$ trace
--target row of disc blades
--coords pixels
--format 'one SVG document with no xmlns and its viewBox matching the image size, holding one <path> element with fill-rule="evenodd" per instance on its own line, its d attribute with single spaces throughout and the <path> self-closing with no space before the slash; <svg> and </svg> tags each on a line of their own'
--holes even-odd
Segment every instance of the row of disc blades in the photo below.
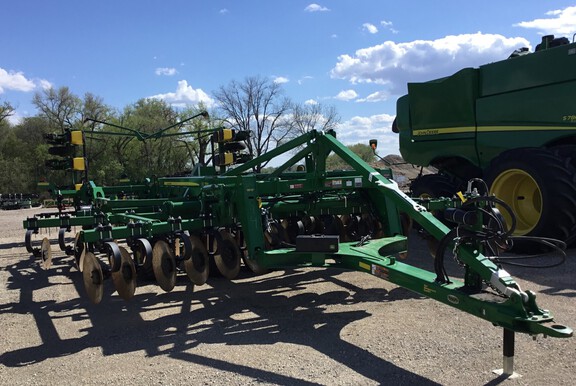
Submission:
<svg viewBox="0 0 576 386">
<path fill-rule="evenodd" d="M 151 271 L 158 285 L 165 291 L 172 291 L 175 286 L 178 269 L 184 270 L 193 284 L 202 285 L 207 281 L 210 269 L 217 270 L 224 278 L 233 279 L 239 274 L 241 260 L 257 275 L 269 271 L 247 256 L 245 242 L 241 231 L 231 233 L 225 229 L 201 236 L 182 234 L 175 237 L 171 243 L 161 239 L 156 240 L 151 248 L 151 255 L 142 259 L 132 255 L 125 247 L 112 243 L 113 257 L 108 256 L 109 264 L 104 264 L 97 255 L 87 249 L 85 245 L 79 242 L 79 233 L 75 238 L 73 248 L 77 267 L 82 272 L 84 284 L 88 298 L 94 303 L 100 303 L 103 297 L 105 280 L 110 277 L 119 296 L 127 301 L 135 296 L 139 269 Z M 306 216 L 301 220 L 289 222 L 275 222 L 264 234 L 267 249 L 272 249 L 291 242 L 296 234 L 321 229 L 328 234 L 339 234 L 346 238 L 345 233 L 355 236 L 356 232 L 361 233 L 368 232 L 373 219 L 348 216 L 325 216 L 322 220 Z M 47 269 L 52 265 L 52 254 L 49 238 L 43 238 L 40 248 L 36 248 L 35 255 L 39 255 L 42 268 Z M 186 242 L 180 243 L 182 237 L 190 238 Z M 188 247 L 191 251 L 182 251 Z M 187 258 L 181 259 L 184 254 Z"/>
<path fill-rule="evenodd" d="M 190 257 L 180 262 L 177 258 L 180 254 L 182 248 L 177 239 L 173 246 L 166 241 L 157 239 L 152 249 L 151 264 L 145 261 L 144 265 L 151 266 L 157 284 L 166 292 L 172 291 L 176 284 L 178 268 L 183 268 L 190 280 L 196 285 L 203 285 L 207 280 L 209 275 L 210 257 L 212 255 L 215 267 L 220 274 L 229 279 L 233 279 L 238 275 L 240 268 L 240 262 L 243 256 L 236 239 L 229 232 L 222 230 L 207 238 L 213 253 L 209 253 L 205 244 L 200 237 L 193 235 L 183 235 L 179 237 L 189 237 Z M 103 297 L 106 272 L 111 271 L 93 252 L 83 252 L 80 260 L 84 283 L 88 298 L 94 303 L 99 303 Z M 119 269 L 110 273 L 114 286 L 120 297 L 126 300 L 130 299 L 134 296 L 138 277 L 135 263 L 129 251 L 122 246 L 118 246 L 121 257 Z"/>
<path fill-rule="evenodd" d="M 84 252 L 82 260 L 82 272 L 84 284 L 88 298 L 94 303 L 98 304 L 102 300 L 104 289 L 104 274 L 103 265 L 93 252 Z M 110 273 L 114 286 L 120 297 L 126 300 L 131 299 L 134 295 L 136 287 L 137 274 L 135 265 L 128 251 L 124 247 L 119 246 L 121 254 L 121 262 L 120 269 Z"/>
</svg>

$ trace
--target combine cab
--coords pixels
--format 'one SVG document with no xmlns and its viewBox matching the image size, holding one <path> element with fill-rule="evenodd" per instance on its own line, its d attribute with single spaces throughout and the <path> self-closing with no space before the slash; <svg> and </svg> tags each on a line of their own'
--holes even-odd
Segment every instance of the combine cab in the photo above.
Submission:
<svg viewBox="0 0 576 386">
<path fill-rule="evenodd" d="M 397 117 L 392 129 L 399 134 L 401 154 L 407 162 L 420 166 L 432 166 L 438 169 L 438 174 L 421 176 L 412 182 L 411 190 L 413 197 L 433 197 L 450 196 L 462 189 L 471 178 L 483 178 L 487 183 L 487 189 L 508 204 L 517 216 L 515 235 L 557 238 L 571 244 L 576 238 L 576 110 L 573 103 L 576 98 L 576 43 L 546 35 L 532 54 L 526 49 L 516 50 L 508 59 L 475 68 L 465 68 L 451 76 L 423 83 L 408 83 L 408 93 L 397 101 Z M 511 219 L 507 213 L 503 213 L 509 224 Z"/>
</svg>

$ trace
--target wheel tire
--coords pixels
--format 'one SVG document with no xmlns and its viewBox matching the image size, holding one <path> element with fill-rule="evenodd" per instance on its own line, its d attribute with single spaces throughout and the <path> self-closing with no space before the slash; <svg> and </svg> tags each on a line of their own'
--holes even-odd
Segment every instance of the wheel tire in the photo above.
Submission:
<svg viewBox="0 0 576 386">
<path fill-rule="evenodd" d="M 397 133 L 399 133 L 399 129 L 397 125 L 397 119 L 396 117 L 393 121 L 391 129 L 392 129 L 392 132 Z"/>
<path fill-rule="evenodd" d="M 560 145 L 554 147 L 550 149 L 556 156 L 562 158 L 564 165 L 568 165 L 572 167 L 576 170 L 576 145 Z M 568 239 L 566 241 L 569 247 L 576 247 L 576 222 L 570 232 L 572 236 Z"/>
<path fill-rule="evenodd" d="M 439 174 L 431 174 L 427 175 L 423 175 L 417 178 L 412 182 L 411 187 L 412 196 L 420 198 L 428 198 L 451 197 L 457 192 L 457 188 L 453 182 L 446 176 Z"/>
<path fill-rule="evenodd" d="M 439 174 L 429 174 L 420 176 L 411 183 L 411 195 L 416 198 L 427 199 L 444 197 L 451 198 L 457 191 L 457 186 L 447 176 Z M 449 227 L 454 226 L 443 218 L 443 211 L 432 211 L 435 217 Z M 413 227 L 416 231 L 421 232 L 424 230 L 418 222 L 413 222 Z"/>
<path fill-rule="evenodd" d="M 507 203 L 515 213 L 517 221 L 516 229 L 513 235 L 520 235 L 546 237 L 558 239 L 570 243 L 575 237 L 573 230 L 576 225 L 576 186 L 575 181 L 576 169 L 562 158 L 548 150 L 538 148 L 514 149 L 506 152 L 493 159 L 489 168 L 485 174 L 485 179 L 490 189 L 490 193 Z M 508 224 L 510 224 L 510 216 L 504 209 L 500 209 Z"/>
</svg>

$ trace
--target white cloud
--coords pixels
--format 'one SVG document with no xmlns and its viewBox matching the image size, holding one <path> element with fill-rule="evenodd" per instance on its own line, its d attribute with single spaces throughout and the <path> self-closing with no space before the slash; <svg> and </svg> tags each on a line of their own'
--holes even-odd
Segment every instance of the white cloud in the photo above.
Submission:
<svg viewBox="0 0 576 386">
<path fill-rule="evenodd" d="M 378 33 L 378 28 L 374 25 L 370 23 L 365 23 L 362 25 L 362 29 L 365 31 L 366 31 L 371 34 L 375 34 Z"/>
<path fill-rule="evenodd" d="M 368 144 L 369 140 L 374 138 L 378 138 L 378 153 L 384 156 L 390 154 L 399 154 L 398 134 L 391 132 L 391 126 L 395 116 L 387 114 L 380 114 L 367 117 L 356 116 L 340 124 L 337 133 L 337 138 L 346 145 L 350 145 L 359 143 Z"/>
<path fill-rule="evenodd" d="M 47 89 L 53 88 L 53 84 L 50 82 L 46 80 L 42 79 L 41 78 L 38 82 L 38 86 L 44 90 L 49 90 Z"/>
<path fill-rule="evenodd" d="M 306 12 L 324 12 L 329 11 L 329 9 L 323 6 L 319 5 L 315 3 L 311 3 L 303 10 Z"/>
<path fill-rule="evenodd" d="M 177 106 L 195 105 L 201 102 L 205 104 L 209 108 L 215 105 L 215 101 L 201 89 L 195 89 L 188 85 L 187 80 L 179 80 L 177 86 L 177 91 L 163 94 L 159 94 L 149 97 L 152 98 L 164 100 L 168 103 Z"/>
<path fill-rule="evenodd" d="M 388 92 L 383 91 L 379 91 L 371 94 L 364 98 L 357 99 L 356 102 L 380 102 L 385 101 L 389 99 L 390 95 Z"/>
<path fill-rule="evenodd" d="M 500 35 L 479 33 L 450 36 L 435 40 L 421 40 L 405 43 L 397 43 L 390 41 L 374 46 L 357 50 L 354 55 L 344 54 L 339 56 L 336 65 L 331 71 L 331 78 L 349 80 L 352 84 L 361 83 L 373 83 L 386 86 L 386 91 L 392 94 L 399 95 L 406 92 L 406 83 L 411 82 L 426 81 L 450 75 L 465 67 L 476 67 L 480 65 L 507 58 L 511 52 L 520 47 L 530 47 L 530 43 L 524 38 L 507 38 Z"/>
<path fill-rule="evenodd" d="M 275 83 L 280 84 L 288 83 L 289 81 L 289 79 L 285 77 L 279 76 L 278 77 L 274 77 L 276 78 L 272 81 Z"/>
<path fill-rule="evenodd" d="M 226 14 L 230 11 L 228 9 L 224 8 L 222 9 L 220 9 L 219 13 L 222 14 Z"/>
<path fill-rule="evenodd" d="M 384 21 L 384 20 L 380 22 L 381 26 L 382 26 L 387 29 L 394 34 L 396 34 L 399 32 L 393 27 L 393 23 L 389 21 Z"/>
<path fill-rule="evenodd" d="M 318 101 L 317 101 L 313 99 L 309 99 L 304 102 L 305 105 L 318 105 Z"/>
<path fill-rule="evenodd" d="M 576 6 L 572 6 L 559 10 L 555 10 L 547 12 L 546 15 L 551 16 L 548 18 L 537 19 L 530 21 L 525 21 L 512 25 L 519 27 L 540 30 L 546 35 L 551 34 L 571 37 L 574 32 L 576 32 L 575 28 L 576 22 Z"/>
<path fill-rule="evenodd" d="M 28 92 L 34 90 L 37 86 L 35 82 L 25 77 L 23 72 L 7 71 L 0 67 L 0 94 L 4 93 L 6 89 L 7 90 L 13 90 L 17 91 Z"/>
<path fill-rule="evenodd" d="M 350 89 L 348 90 L 344 90 L 339 92 L 334 98 L 340 100 L 345 101 L 349 101 L 354 99 L 357 98 L 358 95 L 354 90 Z"/>
<path fill-rule="evenodd" d="M 24 117 L 16 110 L 14 114 L 10 116 L 7 117 L 7 121 L 13 126 L 19 125 L 23 121 Z"/>
<path fill-rule="evenodd" d="M 177 70 L 175 68 L 171 68 L 163 67 L 162 68 L 158 68 L 155 70 L 155 74 L 159 76 L 172 76 L 176 74 L 177 74 Z"/>
<path fill-rule="evenodd" d="M 300 85 L 301 85 L 306 81 L 314 79 L 312 76 L 303 76 L 302 78 L 298 79 L 297 83 Z"/>
</svg>

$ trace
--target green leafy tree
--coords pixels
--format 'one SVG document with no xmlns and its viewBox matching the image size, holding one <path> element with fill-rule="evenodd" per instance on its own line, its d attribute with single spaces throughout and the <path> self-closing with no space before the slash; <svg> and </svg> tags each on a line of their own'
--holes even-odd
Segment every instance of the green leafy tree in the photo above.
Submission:
<svg viewBox="0 0 576 386">
<path fill-rule="evenodd" d="M 51 157 L 48 153 L 48 145 L 44 139 L 44 135 L 53 131 L 47 119 L 43 117 L 34 116 L 24 118 L 19 124 L 14 127 L 14 132 L 19 143 L 18 154 L 14 156 L 20 158 L 19 164 L 22 166 L 18 169 L 20 178 L 25 186 L 24 192 L 37 192 L 37 183 L 41 180 L 45 180 L 52 172 L 45 165 L 45 161 Z M 66 181 L 61 181 L 57 180 L 56 183 L 63 183 Z"/>
<path fill-rule="evenodd" d="M 347 146 L 350 150 L 360 157 L 364 161 L 369 164 L 375 161 L 375 156 L 372 148 L 368 145 L 359 143 L 353 145 Z M 332 154 L 327 157 L 326 164 L 326 168 L 329 170 L 350 170 L 351 168 L 345 161 L 335 154 Z"/>
<path fill-rule="evenodd" d="M 28 192 L 28 182 L 31 173 L 30 169 L 31 165 L 28 161 L 25 143 L 18 137 L 16 128 L 5 124 L 0 124 L 0 193 L 6 194 L 9 193 L 21 193 Z"/>
<path fill-rule="evenodd" d="M 211 158 L 209 146 L 211 142 L 211 131 L 214 127 L 213 120 L 220 121 L 222 119 L 214 118 L 217 114 L 215 111 L 209 112 L 205 104 L 200 103 L 196 106 L 192 107 L 188 107 L 179 112 L 179 118 L 181 122 L 185 122 L 181 126 L 179 131 L 182 135 L 177 137 L 178 145 L 185 148 L 188 154 L 187 163 L 187 167 L 191 168 L 198 164 L 203 165 L 207 165 Z M 191 116 L 196 118 L 190 120 Z"/>
<path fill-rule="evenodd" d="M 85 125 L 86 118 L 101 119 L 105 119 L 112 114 L 112 109 L 105 105 L 101 98 L 97 97 L 90 93 L 86 93 L 83 99 L 72 93 L 68 87 L 62 87 L 58 89 L 51 88 L 35 93 L 33 99 L 33 103 L 37 108 L 39 112 L 37 117 L 46 121 L 51 129 L 47 132 L 54 133 L 61 133 L 67 130 L 79 130 L 90 131 L 94 128 L 89 124 Z M 88 144 L 78 153 L 79 157 L 86 148 L 86 158 L 96 166 L 101 166 L 98 161 L 108 159 L 109 155 L 105 143 L 92 142 Z M 45 175 L 48 180 L 60 186 L 70 186 L 72 179 L 70 171 L 48 171 Z"/>
<path fill-rule="evenodd" d="M 114 171 L 135 180 L 140 180 L 146 177 L 172 175 L 186 169 L 189 155 L 184 147 L 178 144 L 178 134 L 183 128 L 180 123 L 180 115 L 175 109 L 162 100 L 152 99 L 142 99 L 126 107 L 120 115 L 106 122 L 111 125 L 99 124 L 93 127 L 90 136 L 98 138 L 105 143 L 110 152 L 109 160 L 116 160 L 117 164 L 109 168 L 110 172 Z M 100 178 L 110 178 L 101 172 L 106 166 L 99 164 Z"/>
</svg>

